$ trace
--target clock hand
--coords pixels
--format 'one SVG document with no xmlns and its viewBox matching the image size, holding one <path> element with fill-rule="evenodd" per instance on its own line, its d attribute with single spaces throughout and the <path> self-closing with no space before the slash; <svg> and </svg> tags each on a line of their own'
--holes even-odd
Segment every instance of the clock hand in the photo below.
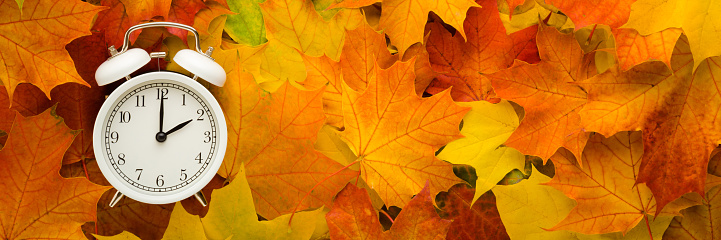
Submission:
<svg viewBox="0 0 721 240">
<path fill-rule="evenodd" d="M 174 132 L 182 128 L 188 124 L 193 120 L 191 119 L 179 124 L 171 129 L 165 133 L 166 136 L 169 135 Z"/>
<path fill-rule="evenodd" d="M 163 128 L 164 110 L 164 99 L 165 98 L 161 97 L 161 101 L 159 117 L 160 120 L 159 121 L 160 128 L 159 129 L 159 133 L 163 132 Z"/>
</svg>

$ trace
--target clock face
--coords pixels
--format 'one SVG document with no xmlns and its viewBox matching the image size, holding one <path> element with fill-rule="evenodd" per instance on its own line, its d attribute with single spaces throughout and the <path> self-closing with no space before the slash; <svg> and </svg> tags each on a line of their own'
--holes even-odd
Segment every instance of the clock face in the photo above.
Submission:
<svg viewBox="0 0 721 240">
<path fill-rule="evenodd" d="M 96 123 L 95 134 L 102 133 L 94 140 L 96 155 L 100 152 L 103 157 L 98 160 L 104 175 L 116 188 L 125 194 L 140 201 L 154 203 L 178 201 L 199 191 L 216 173 L 225 152 L 225 124 L 222 113 L 215 99 L 198 83 L 182 75 L 177 75 L 169 79 L 158 78 L 132 79 L 121 86 L 123 92 L 114 92 L 108 99 L 103 107 Z M 172 199 L 159 197 L 173 195 Z M 176 78 L 186 78 L 182 81 L 173 80 Z"/>
</svg>

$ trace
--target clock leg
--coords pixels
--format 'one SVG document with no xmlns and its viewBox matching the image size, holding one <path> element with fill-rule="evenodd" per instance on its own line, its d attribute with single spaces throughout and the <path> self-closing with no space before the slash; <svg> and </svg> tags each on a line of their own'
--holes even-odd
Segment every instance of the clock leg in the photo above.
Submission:
<svg viewBox="0 0 721 240">
<path fill-rule="evenodd" d="M 124 196 L 121 192 L 116 190 L 116 192 L 111 200 L 109 204 L 110 207 L 114 207 Z"/>
<path fill-rule="evenodd" d="M 208 205 L 206 200 L 201 190 L 195 194 L 194 195 L 194 196 L 200 203 L 203 207 L 206 207 Z"/>
</svg>

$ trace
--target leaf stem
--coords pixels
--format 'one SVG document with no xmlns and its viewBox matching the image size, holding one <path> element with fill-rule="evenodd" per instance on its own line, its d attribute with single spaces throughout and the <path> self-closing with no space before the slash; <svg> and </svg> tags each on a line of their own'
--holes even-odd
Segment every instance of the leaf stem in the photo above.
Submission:
<svg viewBox="0 0 721 240">
<path fill-rule="evenodd" d="M 597 24 L 594 24 L 594 27 L 592 29 L 586 42 L 586 44 L 589 44 L 590 43 L 592 38 L 597 26 Z"/>
<path fill-rule="evenodd" d="M 380 212 L 384 214 L 391 222 L 393 225 L 394 223 L 394 219 L 385 211 L 381 209 Z"/>
<path fill-rule="evenodd" d="M 644 214 L 646 224 L 648 232 L 649 232 L 650 240 L 653 240 L 653 236 L 650 226 L 648 218 L 648 215 L 646 214 Z"/>
<path fill-rule="evenodd" d="M 295 207 L 289 219 L 288 225 L 290 228 L 294 215 L 298 208 L 306 199 L 319 185 L 327 180 L 331 177 L 336 175 L 353 165 L 360 162 L 361 161 L 357 160 L 347 165 L 335 172 L 326 177 L 315 185 L 313 187 L 310 191 L 308 191 L 304 197 L 299 202 Z"/>
</svg>

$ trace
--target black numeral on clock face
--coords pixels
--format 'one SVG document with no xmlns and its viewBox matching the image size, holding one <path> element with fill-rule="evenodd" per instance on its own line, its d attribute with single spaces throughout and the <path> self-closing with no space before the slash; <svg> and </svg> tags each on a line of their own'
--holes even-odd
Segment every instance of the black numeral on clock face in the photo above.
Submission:
<svg viewBox="0 0 721 240">
<path fill-rule="evenodd" d="M 164 180 L 162 179 L 163 175 L 159 175 L 156 179 L 156 184 L 158 187 L 162 187 L 164 184 Z"/>
<path fill-rule="evenodd" d="M 137 169 L 135 170 L 137 174 L 138 173 L 137 181 L 138 179 L 139 181 L 142 174 L 143 169 Z"/>
<path fill-rule="evenodd" d="M 131 118 L 131 115 L 129 111 L 121 111 L 119 112 L 120 116 L 120 123 L 126 123 L 130 122 Z"/>
<path fill-rule="evenodd" d="M 145 96 L 143 95 L 137 95 L 136 98 L 136 107 L 145 107 L 145 103 L 144 105 L 145 100 Z"/>
<path fill-rule="evenodd" d="M 162 96 L 162 99 L 168 99 L 167 95 L 169 90 L 166 88 L 158 88 L 157 91 L 157 100 L 160 100 Z"/>
<path fill-rule="evenodd" d="M 118 153 L 118 165 L 124 165 L 126 162 L 125 157 L 126 157 L 124 153 L 120 153 L 119 155 Z"/>
<path fill-rule="evenodd" d="M 211 136 L 210 131 L 206 131 L 204 132 L 205 140 L 204 138 L 204 143 L 208 143 L 212 140 Z"/>
<path fill-rule="evenodd" d="M 195 159 L 196 161 L 197 159 L 199 165 L 200 164 L 202 163 L 202 159 L 201 155 L 202 153 L 203 152 L 199 153 Z"/>
<path fill-rule="evenodd" d="M 186 95 L 184 94 L 182 94 L 182 106 L 186 106 L 185 99 Z"/>
<path fill-rule="evenodd" d="M 181 169 L 180 180 L 181 181 L 185 181 L 187 178 L 187 174 L 185 173 L 186 169 Z"/>
<path fill-rule="evenodd" d="M 206 112 L 202 109 L 198 109 L 196 112 L 198 115 L 199 113 L 199 117 L 195 120 L 199 121 L 203 121 L 205 119 L 203 118 L 202 118 L 205 113 Z"/>
<path fill-rule="evenodd" d="M 119 139 L 119 135 L 118 132 L 114 131 L 110 134 L 111 143 L 117 143 Z"/>
</svg>

